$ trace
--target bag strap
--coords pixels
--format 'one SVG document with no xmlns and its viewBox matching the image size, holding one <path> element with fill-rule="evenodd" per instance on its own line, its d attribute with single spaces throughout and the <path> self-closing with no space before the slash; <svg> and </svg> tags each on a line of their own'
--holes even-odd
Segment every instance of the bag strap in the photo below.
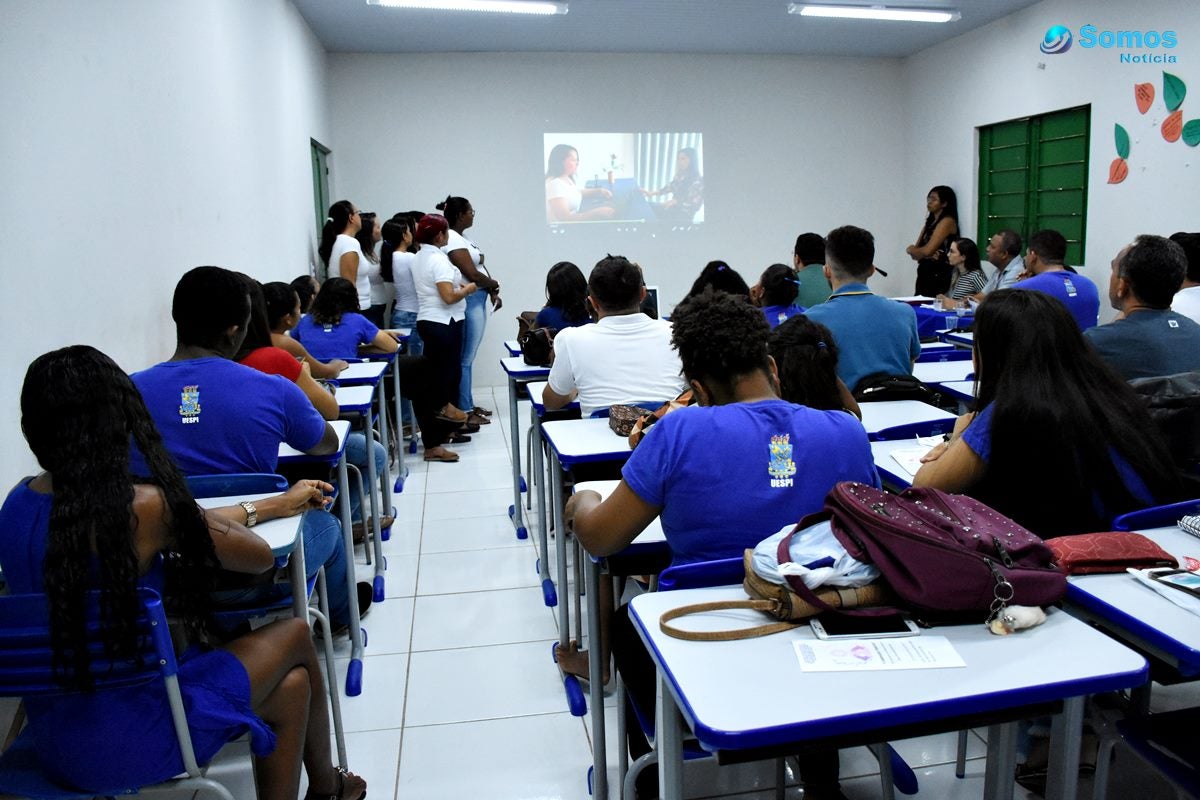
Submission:
<svg viewBox="0 0 1200 800">
<path fill-rule="evenodd" d="M 777 622 L 752 627 L 721 631 L 689 631 L 667 624 L 672 620 L 684 616 L 703 612 L 740 609 L 749 609 L 775 614 L 780 605 L 776 600 L 734 600 L 732 601 L 712 601 L 682 606 L 663 612 L 660 618 L 660 629 L 663 633 L 678 639 L 690 641 L 731 641 L 759 637 L 793 629 L 803 623 Z"/>
<path fill-rule="evenodd" d="M 846 609 L 833 606 L 823 600 L 805 584 L 799 576 L 783 574 L 790 589 L 803 600 L 826 612 L 833 612 L 848 616 L 871 617 L 892 616 L 902 613 L 898 609 L 888 606 L 880 606 L 865 608 Z M 780 541 L 777 551 L 777 560 L 780 565 L 791 562 L 790 543 L 793 537 L 802 530 L 803 519 L 793 530 Z"/>
</svg>

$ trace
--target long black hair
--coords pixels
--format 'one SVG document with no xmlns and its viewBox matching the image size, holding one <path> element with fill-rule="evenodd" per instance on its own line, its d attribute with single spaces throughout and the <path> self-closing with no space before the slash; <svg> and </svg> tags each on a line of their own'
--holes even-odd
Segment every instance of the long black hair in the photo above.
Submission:
<svg viewBox="0 0 1200 800">
<path fill-rule="evenodd" d="M 319 325 L 340 325 L 343 314 L 360 311 L 357 292 L 354 284 L 343 278 L 331 278 L 326 280 L 315 298 L 311 313 L 313 322 Z"/>
<path fill-rule="evenodd" d="M 463 197 L 448 195 L 444 200 L 436 204 L 435 208 L 440 211 L 446 219 L 450 228 L 457 230 L 459 220 L 471 207 L 470 201 Z"/>
<path fill-rule="evenodd" d="M 967 272 L 978 271 L 982 269 L 980 254 L 977 245 L 972 239 L 965 237 L 958 237 L 951 240 L 951 246 L 957 246 L 960 255 L 964 258 L 964 268 Z"/>
<path fill-rule="evenodd" d="M 347 200 L 340 200 L 332 204 L 328 211 L 327 218 L 323 226 L 320 244 L 318 250 L 319 255 L 326 267 L 328 267 L 336 237 L 345 231 L 354 212 L 353 204 Z"/>
<path fill-rule="evenodd" d="M 384 281 L 390 283 L 394 282 L 393 256 L 396 250 L 402 243 L 406 230 L 410 237 L 410 243 L 415 237 L 415 223 L 412 218 L 404 214 L 396 214 L 381 226 L 382 240 L 380 250 L 380 261 L 381 275 Z"/>
<path fill-rule="evenodd" d="M 108 357 L 90 346 L 78 345 L 43 354 L 29 366 L 21 393 L 22 431 L 39 464 L 52 475 L 53 493 L 42 579 L 50 606 L 50 625 L 56 672 L 67 686 L 90 687 L 89 656 L 85 643 L 86 593 L 98 573 L 107 656 L 115 660 L 136 654 L 141 636 L 134 623 L 138 613 L 138 559 L 132 533 L 134 482 L 129 473 L 130 439 L 136 444 L 150 470 L 149 481 L 162 490 L 172 531 L 171 556 L 166 563 L 165 588 L 191 634 L 204 635 L 208 622 L 208 593 L 212 590 L 218 564 L 207 525 L 175 463 L 165 449 L 140 394 L 126 374 Z"/>
<path fill-rule="evenodd" d="M 246 334 L 239 349 L 232 359 L 239 362 L 255 350 L 272 346 L 271 329 L 263 287 L 258 281 L 246 275 L 241 274 L 250 298 L 250 316 Z"/>
<path fill-rule="evenodd" d="M 271 331 L 275 330 L 285 318 L 295 310 L 299 301 L 298 291 L 290 284 L 276 281 L 263 284 L 262 291 L 266 303 L 267 321 Z"/>
<path fill-rule="evenodd" d="M 566 320 L 573 322 L 585 320 L 589 317 L 585 301 L 588 293 L 588 283 L 581 270 L 573 262 L 562 261 L 553 265 L 548 272 L 546 282 L 547 307 L 560 309 Z"/>
<path fill-rule="evenodd" d="M 831 332 L 825 326 L 802 315 L 796 315 L 786 320 L 771 331 L 768 341 L 768 351 L 776 363 L 779 375 L 780 396 L 789 402 L 823 410 L 843 410 L 845 405 L 838 388 L 837 367 L 839 352 Z"/>
<path fill-rule="evenodd" d="M 747 303 L 744 298 L 709 288 L 688 298 L 676 306 L 672 314 L 672 343 L 679 355 L 684 374 L 688 380 L 697 380 L 709 387 L 710 392 L 715 389 L 731 398 L 736 380 L 757 370 L 769 371 L 767 340 L 769 328 L 761 311 Z"/>
<path fill-rule="evenodd" d="M 1140 398 L 1087 344 L 1068 309 L 1055 297 L 1036 291 L 1010 289 L 993 291 L 978 308 L 974 326 L 978 408 L 991 407 L 991 452 L 984 480 L 972 493 L 1043 537 L 1108 529 L 1112 516 L 1145 505 L 1129 491 L 1114 461 L 1119 455 L 1159 503 L 1174 500 L 1180 489 L 1170 456 Z"/>
<path fill-rule="evenodd" d="M 360 212 L 360 228 L 355 237 L 358 241 L 364 257 L 369 261 L 378 264 L 379 260 L 375 252 L 374 229 L 375 231 L 376 215 L 372 212 Z"/>
</svg>

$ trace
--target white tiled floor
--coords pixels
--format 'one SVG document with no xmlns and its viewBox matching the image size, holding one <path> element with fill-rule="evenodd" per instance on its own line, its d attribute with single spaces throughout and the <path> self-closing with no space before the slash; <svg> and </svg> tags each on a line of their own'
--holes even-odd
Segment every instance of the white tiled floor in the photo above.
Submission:
<svg viewBox="0 0 1200 800">
<path fill-rule="evenodd" d="M 403 493 L 395 497 L 398 521 L 384 550 L 388 558 L 386 602 L 375 605 L 363 626 L 369 631 L 362 696 L 342 699 L 351 768 L 369 780 L 370 798 L 405 800 L 480 798 L 488 800 L 583 800 L 588 797 L 587 773 L 591 760 L 588 718 L 570 717 L 550 648 L 558 632 L 554 610 L 544 607 L 535 569 L 534 539 L 517 540 L 505 510 L 512 503 L 507 389 L 477 391 L 477 402 L 497 412 L 470 443 L 453 447 L 462 456 L 459 464 L 424 463 L 419 454 L 406 457 L 411 473 Z M 953 777 L 954 734 L 897 742 L 897 749 L 918 774 L 922 798 L 981 798 L 984 742 L 972 734 L 966 779 Z M 773 798 L 773 764 L 717 768 L 708 762 L 689 763 L 687 781 L 689 797 Z M 874 758 L 863 748 L 842 753 L 843 788 L 852 800 L 881 796 Z M 233 745 L 224 752 L 214 774 L 227 775 L 236 797 L 252 797 L 245 745 Z M 611 787 L 616 783 L 615 708 L 607 708 Z M 1151 778 L 1137 783 L 1140 798 L 1160 797 Z M 339 641 L 340 671 L 344 674 L 349 645 Z M 791 785 L 787 798 L 803 797 L 799 788 Z M 1110 797 L 1126 797 L 1115 785 Z M 370 573 L 359 557 L 362 577 Z"/>
</svg>

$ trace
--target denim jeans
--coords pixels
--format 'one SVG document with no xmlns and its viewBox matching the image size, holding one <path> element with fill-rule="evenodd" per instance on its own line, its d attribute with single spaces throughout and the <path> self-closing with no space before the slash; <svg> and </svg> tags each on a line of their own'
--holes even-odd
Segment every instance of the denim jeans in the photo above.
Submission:
<svg viewBox="0 0 1200 800">
<path fill-rule="evenodd" d="M 483 338 L 487 322 L 487 305 L 490 297 L 486 292 L 478 291 L 466 298 L 466 314 L 464 322 L 461 364 L 461 374 L 458 398 L 456 406 L 460 409 L 469 413 L 475 406 L 472 391 L 472 365 Z"/>
<path fill-rule="evenodd" d="M 347 462 L 359 467 L 363 480 L 365 489 L 368 493 L 376 489 L 368 484 L 367 455 L 367 436 L 361 432 L 351 432 L 347 437 L 345 453 Z M 376 476 L 388 475 L 388 456 L 386 448 L 372 437 L 371 441 L 373 445 L 375 462 Z M 350 491 L 352 520 L 356 522 L 361 520 L 361 500 L 355 486 L 355 490 Z M 384 509 L 382 513 L 386 514 L 390 513 L 390 509 Z"/>
<path fill-rule="evenodd" d="M 423 341 L 418 333 L 416 324 L 417 318 L 417 312 L 394 310 L 391 323 L 392 329 L 405 328 L 411 329 L 411 333 L 405 344 L 405 351 L 407 355 L 418 356 L 422 354 L 424 349 Z M 413 421 L 412 402 L 406 397 L 402 396 L 401 410 L 403 424 L 411 426 Z M 405 391 L 403 385 L 401 389 L 403 395 Z"/>
<path fill-rule="evenodd" d="M 346 556 L 341 525 L 337 518 L 325 511 L 308 511 L 301 523 L 305 554 L 306 577 L 313 578 L 321 566 L 325 568 L 328 599 L 332 621 L 335 625 L 348 624 L 351 598 L 347 575 Z M 224 591 L 214 594 L 213 600 L 217 607 L 235 608 L 272 603 L 291 595 L 290 584 L 269 584 L 244 589 Z"/>
</svg>

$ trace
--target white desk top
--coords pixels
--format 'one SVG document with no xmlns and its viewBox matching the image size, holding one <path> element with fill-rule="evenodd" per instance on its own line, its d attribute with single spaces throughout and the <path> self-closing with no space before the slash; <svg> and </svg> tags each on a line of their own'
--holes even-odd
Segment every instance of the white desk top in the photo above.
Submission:
<svg viewBox="0 0 1200 800">
<path fill-rule="evenodd" d="M 546 409 L 543 400 L 543 391 L 548 384 L 546 381 L 535 381 L 527 384 L 530 400 L 535 413 L 540 417 L 546 413 Z M 568 409 L 579 409 L 578 401 L 573 400 L 559 410 Z"/>
<path fill-rule="evenodd" d="M 520 356 L 521 352 L 520 345 L 517 340 L 505 340 L 503 344 L 509 356 Z"/>
<path fill-rule="evenodd" d="M 1009 636 L 995 636 L 982 624 L 940 627 L 928 633 L 947 637 L 968 666 L 964 668 L 870 672 L 802 673 L 792 646 L 794 640 L 815 638 L 808 626 L 760 638 L 727 642 L 692 642 L 671 638 L 658 629 L 661 612 L 681 605 L 714 600 L 747 599 L 741 586 L 646 593 L 633 599 L 630 615 L 656 663 L 662 668 L 688 725 L 708 750 L 751 748 L 991 711 L 1138 685 L 1146 680 L 1147 664 L 1139 655 L 1062 611 L 1050 608 L 1046 624 Z M 682 628 L 715 630 L 774 621 L 769 615 L 752 611 L 727 611 L 676 620 Z"/>
<path fill-rule="evenodd" d="M 665 544 L 666 540 L 661 525 L 661 519 L 657 516 L 635 539 L 629 547 L 631 548 L 641 545 L 648 545 Z M 606 499 L 620 482 L 619 480 L 603 480 L 599 481 L 588 481 L 575 484 L 573 491 L 577 493 L 586 490 L 597 491 L 601 496 L 602 500 Z"/>
<path fill-rule="evenodd" d="M 360 412 L 368 410 L 372 404 L 374 396 L 374 387 L 369 385 L 339 387 L 335 395 L 339 408 L 343 413 L 350 412 Z"/>
<path fill-rule="evenodd" d="M 908 304 L 924 304 L 934 302 L 937 298 L 921 295 L 915 295 L 911 296 L 891 297 L 889 299 Z"/>
<path fill-rule="evenodd" d="M 1129 633 L 1132 639 L 1157 651 L 1172 661 L 1184 676 L 1200 676 L 1200 618 L 1165 599 L 1126 573 L 1076 576 L 1069 577 L 1068 602 L 1086 609 L 1089 616 L 1100 617 L 1116 629 Z M 1140 531 L 1178 560 L 1181 567 L 1185 567 L 1185 558 L 1200 559 L 1200 539 L 1173 527 Z"/>
<path fill-rule="evenodd" d="M 917 442 L 911 438 L 907 439 L 888 441 L 874 441 L 870 443 L 876 468 L 885 484 L 899 488 L 909 488 L 915 475 L 906 470 L 891 456 L 892 452 L 898 449 L 913 448 L 917 446 Z"/>
<path fill-rule="evenodd" d="M 922 342 L 921 347 L 922 353 L 948 351 L 955 349 L 953 345 L 945 342 Z"/>
<path fill-rule="evenodd" d="M 346 441 L 350 428 L 350 421 L 337 420 L 327 423 L 332 426 L 338 437 L 338 453 L 319 456 L 312 456 L 296 449 L 285 443 L 280 443 L 278 457 L 281 463 L 303 461 L 312 461 L 316 462 L 335 461 L 344 449 L 346 445 Z"/>
<path fill-rule="evenodd" d="M 969 400 L 975 398 L 975 381 L 944 381 L 937 384 L 940 388 L 945 390 L 950 394 L 962 400 Z"/>
<path fill-rule="evenodd" d="M 969 359 L 960 361 L 936 362 L 919 362 L 913 366 L 913 376 L 924 383 L 941 383 L 947 381 L 965 380 L 967 376 L 974 372 L 973 362 Z"/>
<path fill-rule="evenodd" d="M 538 367 L 525 364 L 522 356 L 518 355 L 500 359 L 501 366 L 509 378 L 526 380 L 544 378 L 549 374 L 549 367 Z"/>
<path fill-rule="evenodd" d="M 947 330 L 944 335 L 944 340 L 951 343 L 972 346 L 973 344 L 973 332 L 968 331 L 960 332 L 953 330 Z"/>
<path fill-rule="evenodd" d="M 868 434 L 875 434 L 882 430 L 905 424 L 945 419 L 953 419 L 955 415 L 925 403 L 913 400 L 900 400 L 896 401 L 866 402 L 860 404 L 862 415 L 862 423 Z"/>
<path fill-rule="evenodd" d="M 352 381 L 361 382 L 377 382 L 390 365 L 387 361 L 367 361 L 350 364 L 336 379 L 342 382 Z"/>
<path fill-rule="evenodd" d="M 302 514 L 260 523 L 251 530 L 267 542 L 276 557 L 286 556 L 293 551 L 299 539 L 301 528 Z M 257 493 L 251 494 L 197 499 L 197 504 L 204 509 L 210 509 L 236 505 L 243 501 L 255 501 L 274 496 L 280 493 Z"/>
<path fill-rule="evenodd" d="M 607 418 L 584 419 L 546 422 L 541 427 L 543 434 L 558 457 L 560 463 L 565 467 L 575 463 L 625 460 L 631 452 L 627 438 L 618 436 L 612 431 Z"/>
</svg>

